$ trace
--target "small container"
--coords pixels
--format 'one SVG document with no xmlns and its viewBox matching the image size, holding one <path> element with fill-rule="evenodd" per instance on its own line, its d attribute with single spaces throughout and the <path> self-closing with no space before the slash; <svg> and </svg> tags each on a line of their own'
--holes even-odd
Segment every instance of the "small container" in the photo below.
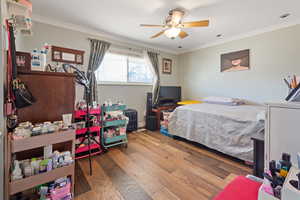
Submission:
<svg viewBox="0 0 300 200">
<path fill-rule="evenodd" d="M 56 131 L 56 126 L 51 124 L 52 125 L 48 125 L 48 133 L 52 133 Z"/>
<path fill-rule="evenodd" d="M 59 167 L 58 164 L 59 164 L 58 161 L 58 155 L 57 154 L 53 154 L 52 161 L 52 168 L 55 169 Z"/>
<path fill-rule="evenodd" d="M 52 160 L 53 159 L 49 159 L 48 161 L 47 168 L 47 172 L 51 171 L 53 169 Z"/>
<path fill-rule="evenodd" d="M 39 167 L 40 167 L 40 171 L 39 169 L 40 173 L 43 173 L 47 171 L 47 167 L 49 159 L 46 159 L 41 161 Z"/>
<path fill-rule="evenodd" d="M 23 172 L 24 170 L 24 175 L 25 177 L 29 177 L 34 175 L 34 171 L 31 165 L 29 164 L 25 165 L 27 166 L 24 166 Z"/>
<path fill-rule="evenodd" d="M 36 136 L 41 134 L 41 130 L 42 130 L 40 126 L 36 126 L 34 127 L 33 127 L 32 131 L 31 136 Z"/>
<path fill-rule="evenodd" d="M 48 133 L 48 126 L 44 125 L 43 125 L 41 129 L 41 133 L 44 134 Z"/>
<path fill-rule="evenodd" d="M 58 167 L 60 167 L 64 166 L 64 156 L 63 155 L 59 155 L 58 160 Z"/>
<path fill-rule="evenodd" d="M 12 172 L 11 178 L 13 179 L 11 180 L 18 180 L 23 178 L 22 170 L 21 170 L 19 161 L 17 160 L 15 160 L 14 163 L 14 168 Z"/>
<path fill-rule="evenodd" d="M 35 175 L 39 173 L 39 163 L 37 159 L 36 158 L 32 158 L 31 162 L 31 166 L 33 169 L 33 174 L 35 174 Z"/>
</svg>

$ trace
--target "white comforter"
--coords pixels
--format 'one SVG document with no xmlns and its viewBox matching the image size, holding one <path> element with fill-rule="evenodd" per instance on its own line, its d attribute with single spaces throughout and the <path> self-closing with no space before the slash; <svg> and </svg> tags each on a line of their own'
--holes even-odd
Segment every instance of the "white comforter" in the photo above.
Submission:
<svg viewBox="0 0 300 200">
<path fill-rule="evenodd" d="M 197 142 L 211 148 L 246 161 L 253 161 L 253 146 L 251 141 L 251 137 L 264 127 L 264 122 L 262 119 L 264 115 L 265 107 L 253 105 L 248 105 L 232 106 L 213 104 L 203 103 L 201 104 L 195 104 L 178 107 L 171 115 L 169 125 L 169 131 L 171 134 L 185 138 L 189 140 Z"/>
</svg>

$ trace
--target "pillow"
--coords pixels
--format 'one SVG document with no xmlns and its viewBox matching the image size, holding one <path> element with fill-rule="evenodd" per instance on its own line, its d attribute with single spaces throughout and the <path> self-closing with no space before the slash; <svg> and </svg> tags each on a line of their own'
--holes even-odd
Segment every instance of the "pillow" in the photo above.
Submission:
<svg viewBox="0 0 300 200">
<path fill-rule="evenodd" d="M 212 97 L 207 97 L 203 98 L 203 102 L 207 103 L 218 104 L 234 106 L 244 104 L 245 102 L 243 100 L 236 98 L 221 97 L 217 97 L 211 96 Z"/>
</svg>

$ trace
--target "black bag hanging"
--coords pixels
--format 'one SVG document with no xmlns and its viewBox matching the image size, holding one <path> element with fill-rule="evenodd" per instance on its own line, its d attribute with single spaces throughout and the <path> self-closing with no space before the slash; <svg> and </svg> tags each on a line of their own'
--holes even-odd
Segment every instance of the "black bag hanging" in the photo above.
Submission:
<svg viewBox="0 0 300 200">
<path fill-rule="evenodd" d="M 32 105 L 36 100 L 23 82 L 17 78 L 17 74 L 16 55 L 16 51 L 15 42 L 14 29 L 12 25 L 9 25 L 9 44 L 10 42 L 9 49 L 9 59 L 11 59 L 12 71 L 12 89 L 14 96 L 15 105 L 18 109 L 26 107 Z"/>
</svg>

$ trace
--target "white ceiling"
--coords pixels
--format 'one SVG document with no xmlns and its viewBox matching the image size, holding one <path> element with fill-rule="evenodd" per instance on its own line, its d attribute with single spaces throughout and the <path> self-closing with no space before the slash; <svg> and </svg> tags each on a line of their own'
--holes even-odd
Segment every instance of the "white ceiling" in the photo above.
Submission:
<svg viewBox="0 0 300 200">
<path fill-rule="evenodd" d="M 300 20 L 300 0 L 84 0 L 32 0 L 34 15 L 51 20 L 78 25 L 99 31 L 105 34 L 116 36 L 123 40 L 139 42 L 143 44 L 178 52 L 186 51 L 240 35 L 266 28 L 272 26 L 276 26 L 280 24 L 295 22 Z M 172 40 L 163 36 L 156 39 L 149 39 L 150 36 L 158 32 L 161 29 L 153 28 L 143 28 L 138 25 L 142 23 L 153 24 L 162 24 L 169 10 L 178 7 L 185 8 L 187 13 L 183 21 L 189 21 L 209 19 L 211 25 L 207 28 L 190 28 L 185 30 L 190 36 L 183 40 L 179 39 Z M 280 19 L 279 16 L 285 13 L 291 14 L 287 19 Z M 222 38 L 217 38 L 216 34 L 223 34 Z M 182 49 L 177 48 L 182 45 Z"/>
</svg>

